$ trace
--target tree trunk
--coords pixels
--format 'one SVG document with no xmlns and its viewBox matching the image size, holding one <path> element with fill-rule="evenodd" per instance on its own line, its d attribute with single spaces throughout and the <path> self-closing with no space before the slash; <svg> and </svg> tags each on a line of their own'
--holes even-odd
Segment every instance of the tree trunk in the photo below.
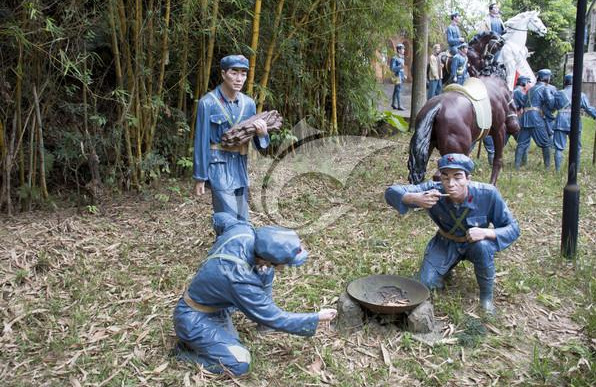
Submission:
<svg viewBox="0 0 596 387">
<path fill-rule="evenodd" d="M 247 87 L 246 91 L 248 95 L 252 96 L 253 92 L 254 81 L 256 66 L 257 51 L 258 47 L 259 30 L 260 26 L 261 4 L 261 0 L 255 0 L 255 8 L 253 20 L 253 24 L 251 46 L 251 53 L 249 61 L 249 69 L 247 79 Z"/>
<path fill-rule="evenodd" d="M 413 23 L 414 27 L 412 73 L 413 82 L 412 83 L 412 90 L 410 120 L 410 131 L 414 131 L 415 121 L 416 116 L 426 101 L 426 77 L 428 36 L 429 20 L 427 12 L 427 0 L 415 0 L 413 11 Z"/>
</svg>

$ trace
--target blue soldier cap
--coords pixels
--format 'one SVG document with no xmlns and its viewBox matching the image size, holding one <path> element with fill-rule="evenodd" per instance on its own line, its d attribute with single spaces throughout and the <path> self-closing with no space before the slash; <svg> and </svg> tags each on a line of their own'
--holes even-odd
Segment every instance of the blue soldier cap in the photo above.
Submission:
<svg viewBox="0 0 596 387">
<path fill-rule="evenodd" d="M 277 226 L 263 226 L 255 230 L 255 254 L 259 257 L 277 265 L 299 266 L 305 263 L 308 256 L 308 252 L 302 249 L 299 237 L 295 231 L 285 228 Z"/>
<path fill-rule="evenodd" d="M 458 48 L 458 49 L 462 50 L 460 49 L 468 48 L 468 44 L 467 43 L 463 43 L 459 45 Z"/>
<path fill-rule="evenodd" d="M 230 55 L 222 58 L 220 64 L 221 69 L 225 71 L 231 68 L 245 69 L 248 70 L 249 68 L 249 61 L 245 56 L 241 55 Z"/>
<path fill-rule="evenodd" d="M 455 17 L 460 16 L 459 12 L 456 11 L 454 11 L 456 12 L 451 13 L 450 17 L 452 21 Z"/>
<path fill-rule="evenodd" d="M 573 80 L 573 74 L 566 74 L 564 77 L 564 84 L 568 85 L 572 84 Z"/>
<path fill-rule="evenodd" d="M 498 4 L 494 3 L 491 3 L 489 6 L 489 10 L 493 10 L 493 8 Z"/>
<path fill-rule="evenodd" d="M 530 78 L 522 75 L 518 77 L 516 84 L 519 85 L 525 86 L 527 84 L 531 82 Z"/>
<path fill-rule="evenodd" d="M 402 48 L 404 48 L 405 50 L 405 48 L 404 44 L 400 43 L 399 42 L 396 46 L 396 50 L 398 50 Z"/>
<path fill-rule="evenodd" d="M 450 153 L 443 156 L 438 160 L 438 170 L 447 169 L 454 169 L 463 170 L 469 174 L 474 170 L 474 162 L 467 156 L 463 154 L 454 153 Z"/>
<path fill-rule="evenodd" d="M 548 79 L 551 77 L 552 73 L 550 69 L 542 69 L 537 72 L 537 78 L 540 79 Z"/>
</svg>

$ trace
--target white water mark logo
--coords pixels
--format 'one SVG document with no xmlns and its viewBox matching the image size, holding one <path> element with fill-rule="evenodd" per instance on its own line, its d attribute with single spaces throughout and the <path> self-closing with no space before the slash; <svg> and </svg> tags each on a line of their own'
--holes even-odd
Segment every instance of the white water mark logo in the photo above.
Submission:
<svg viewBox="0 0 596 387">
<path fill-rule="evenodd" d="M 251 174 L 254 173 L 251 183 L 251 204 L 255 210 L 267 215 L 272 224 L 294 229 L 304 234 L 319 232 L 334 222 L 353 208 L 350 204 L 344 203 L 338 197 L 337 204 L 329 209 L 314 221 L 297 222 L 287 218 L 281 212 L 280 203 L 284 196 L 284 191 L 292 180 L 304 175 L 315 174 L 325 175 L 344 187 L 356 166 L 363 160 L 378 151 L 396 145 L 393 141 L 361 136 L 345 136 L 321 137 L 322 132 L 308 126 L 303 120 L 294 127 L 293 132 L 299 139 L 291 149 L 292 141 L 288 141 L 280 146 L 275 159 L 260 157 L 256 160 L 251 161 Z"/>
</svg>

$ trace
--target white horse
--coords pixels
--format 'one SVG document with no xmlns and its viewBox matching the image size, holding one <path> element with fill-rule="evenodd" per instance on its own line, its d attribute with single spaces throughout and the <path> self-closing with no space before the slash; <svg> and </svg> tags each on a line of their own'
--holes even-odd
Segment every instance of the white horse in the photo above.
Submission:
<svg viewBox="0 0 596 387">
<path fill-rule="evenodd" d="M 506 70 L 506 81 L 510 90 L 514 90 L 514 83 L 516 71 L 525 76 L 530 78 L 533 84 L 536 80 L 535 76 L 526 59 L 528 56 L 528 49 L 526 48 L 527 32 L 531 31 L 536 33 L 540 36 L 544 36 L 548 30 L 538 16 L 540 11 L 528 11 L 519 14 L 508 20 L 504 23 L 505 27 L 505 32 L 501 37 L 506 41 L 500 53 L 498 61 L 504 65 Z"/>
</svg>

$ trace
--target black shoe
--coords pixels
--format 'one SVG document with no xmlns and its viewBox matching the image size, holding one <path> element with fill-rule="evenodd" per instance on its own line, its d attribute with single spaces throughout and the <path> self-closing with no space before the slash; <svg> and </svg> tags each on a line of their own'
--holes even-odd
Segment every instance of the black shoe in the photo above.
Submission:
<svg viewBox="0 0 596 387">
<path fill-rule="evenodd" d="M 404 111 L 405 109 L 401 107 L 398 107 L 397 110 Z"/>
<path fill-rule="evenodd" d="M 398 109 L 395 105 L 392 105 L 390 106 L 394 109 Z"/>
</svg>

